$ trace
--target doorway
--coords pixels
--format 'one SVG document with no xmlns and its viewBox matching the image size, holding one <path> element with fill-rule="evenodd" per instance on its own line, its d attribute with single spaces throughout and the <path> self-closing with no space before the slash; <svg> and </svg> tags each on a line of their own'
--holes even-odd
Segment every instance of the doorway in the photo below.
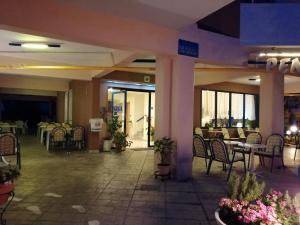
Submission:
<svg viewBox="0 0 300 225">
<path fill-rule="evenodd" d="M 119 129 L 124 132 L 128 135 L 128 140 L 132 141 L 132 144 L 130 148 L 145 148 L 153 146 L 154 142 L 153 141 L 154 131 L 155 115 L 154 111 L 155 107 L 155 95 L 154 91 L 136 90 L 126 90 L 122 89 L 110 88 L 111 95 L 109 93 L 109 99 L 111 97 L 111 108 L 113 116 L 118 116 L 120 123 L 121 121 L 122 127 Z"/>
</svg>

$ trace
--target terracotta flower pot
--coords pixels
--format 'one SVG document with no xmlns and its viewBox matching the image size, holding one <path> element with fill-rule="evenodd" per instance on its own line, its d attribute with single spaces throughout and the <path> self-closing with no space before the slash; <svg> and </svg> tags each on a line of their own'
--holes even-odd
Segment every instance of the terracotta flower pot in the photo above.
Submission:
<svg viewBox="0 0 300 225">
<path fill-rule="evenodd" d="M 221 220 L 219 212 L 220 212 L 220 211 L 219 207 L 215 212 L 215 218 L 218 225 L 226 225 L 226 223 L 225 223 Z"/>
<path fill-rule="evenodd" d="M 170 164 L 163 164 L 159 163 L 161 164 L 157 164 L 159 172 L 159 175 L 163 176 L 168 175 L 169 175 L 170 171 Z"/>
</svg>

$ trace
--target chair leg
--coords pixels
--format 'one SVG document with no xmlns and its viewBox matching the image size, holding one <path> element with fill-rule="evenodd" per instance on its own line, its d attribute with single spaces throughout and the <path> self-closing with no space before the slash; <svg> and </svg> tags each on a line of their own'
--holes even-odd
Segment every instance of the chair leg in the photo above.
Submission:
<svg viewBox="0 0 300 225">
<path fill-rule="evenodd" d="M 281 157 L 281 161 L 283 169 L 285 169 L 284 161 L 283 158 L 283 154 Z"/>
<path fill-rule="evenodd" d="M 272 156 L 271 167 L 270 173 L 271 172 L 272 174 L 274 160 L 274 156 Z"/>
<path fill-rule="evenodd" d="M 205 162 L 206 168 L 206 170 L 208 166 L 207 163 L 207 158 L 205 158 Z"/>
<path fill-rule="evenodd" d="M 248 158 L 248 171 L 250 168 L 250 161 L 251 157 L 249 153 Z"/>
<path fill-rule="evenodd" d="M 235 152 L 234 152 L 232 160 L 230 164 L 229 173 L 228 171 L 227 182 L 229 180 L 231 173 L 232 167 L 234 162 L 235 156 Z"/>
<path fill-rule="evenodd" d="M 296 147 L 294 155 L 294 161 L 296 158 L 297 150 L 298 150 Z"/>
<path fill-rule="evenodd" d="M 210 159 L 208 166 L 207 173 L 208 176 L 210 171 L 211 168 L 212 162 L 214 160 Z"/>
<path fill-rule="evenodd" d="M 244 170 L 245 174 L 247 172 L 246 163 L 245 154 L 243 152 L 243 156 Z"/>
</svg>

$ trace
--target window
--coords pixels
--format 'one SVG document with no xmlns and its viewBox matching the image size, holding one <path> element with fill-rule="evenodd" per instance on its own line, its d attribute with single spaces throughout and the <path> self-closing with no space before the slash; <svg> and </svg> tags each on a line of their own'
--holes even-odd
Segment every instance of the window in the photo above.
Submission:
<svg viewBox="0 0 300 225">
<path fill-rule="evenodd" d="M 231 96 L 231 126 L 234 127 L 243 127 L 244 109 L 244 94 L 240 94 L 232 93 Z"/>
<path fill-rule="evenodd" d="M 246 94 L 245 97 L 245 126 L 250 128 L 254 128 L 257 127 L 256 117 L 255 102 L 255 96 L 253 95 Z"/>
<path fill-rule="evenodd" d="M 217 127 L 227 127 L 229 124 L 229 93 L 227 92 L 217 92 Z"/>
<path fill-rule="evenodd" d="M 214 127 L 215 115 L 215 91 L 202 91 L 202 122 L 201 122 L 203 127 Z"/>
<path fill-rule="evenodd" d="M 257 96 L 252 94 L 236 93 L 232 93 L 228 92 L 207 90 L 202 90 L 202 114 L 201 123 L 202 127 L 244 127 L 253 128 L 257 127 L 258 122 L 256 114 L 258 110 L 257 105 L 256 98 Z"/>
</svg>

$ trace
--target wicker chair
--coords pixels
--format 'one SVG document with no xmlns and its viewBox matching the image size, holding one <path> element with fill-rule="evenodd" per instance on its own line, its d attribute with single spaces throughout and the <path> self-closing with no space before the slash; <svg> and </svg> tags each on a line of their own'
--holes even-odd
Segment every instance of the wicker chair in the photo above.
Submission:
<svg viewBox="0 0 300 225">
<path fill-rule="evenodd" d="M 198 127 L 196 127 L 194 132 L 196 136 L 197 135 L 200 135 L 202 138 L 204 136 L 203 133 L 202 129 Z"/>
<path fill-rule="evenodd" d="M 85 145 L 85 130 L 83 126 L 77 126 L 73 128 L 72 133 L 70 140 L 71 146 L 76 149 L 84 149 Z"/>
<path fill-rule="evenodd" d="M 205 160 L 205 164 L 207 169 L 207 161 L 210 157 L 210 154 L 205 143 L 204 138 L 199 135 L 194 135 L 193 140 L 193 157 L 197 157 L 204 158 Z"/>
<path fill-rule="evenodd" d="M 223 138 L 224 140 L 228 140 L 237 141 L 240 139 L 238 138 L 234 138 L 230 137 L 230 136 L 229 132 L 227 128 L 222 128 Z"/>
<path fill-rule="evenodd" d="M 50 141 L 49 150 L 54 150 L 56 148 L 61 148 L 61 149 L 65 148 L 66 144 L 66 129 L 62 127 L 55 127 L 51 132 L 50 137 Z"/>
<path fill-rule="evenodd" d="M 209 175 L 209 174 L 211 167 L 213 161 L 217 161 L 222 163 L 226 165 L 226 164 L 230 165 L 229 171 L 227 177 L 227 181 L 229 180 L 232 168 L 233 163 L 238 162 L 240 161 L 244 163 L 244 170 L 246 174 L 246 169 L 245 154 L 241 153 L 243 154 L 236 155 L 236 153 L 234 150 L 233 154 L 229 154 L 227 147 L 223 141 L 219 139 L 214 139 L 216 140 L 211 141 L 211 155 L 207 171 L 207 175 Z"/>
<path fill-rule="evenodd" d="M 11 156 L 16 155 L 16 163 L 19 169 L 21 169 L 21 160 L 20 147 L 17 137 L 12 133 L 7 133 L 0 135 L 0 156 L 2 160 L 2 161 L 6 162 L 6 159 L 5 161 L 4 156 Z"/>
<path fill-rule="evenodd" d="M 12 201 L 15 195 L 14 192 L 15 185 L 11 183 L 7 183 L 9 184 L 0 184 L 0 223 L 1 225 L 5 225 L 6 224 L 6 220 L 3 218 L 6 210 Z"/>
<path fill-rule="evenodd" d="M 262 137 L 260 133 L 249 133 L 246 139 L 246 143 L 251 144 L 261 144 L 262 142 Z M 234 147 L 234 151 L 246 154 L 248 155 L 248 169 L 250 166 L 250 155 L 251 151 L 249 149 L 240 147 Z M 260 157 L 260 162 L 262 163 L 261 159 Z"/>
<path fill-rule="evenodd" d="M 283 157 L 284 142 L 284 138 L 279 134 L 272 134 L 267 138 L 266 145 L 266 149 L 263 150 L 255 151 L 255 155 L 262 157 L 262 162 L 264 167 L 265 165 L 264 160 L 265 156 L 266 158 L 270 158 L 272 159 L 271 163 L 271 167 L 270 171 L 272 172 L 273 170 L 274 158 L 279 158 L 281 159 L 282 167 L 285 168 Z"/>
</svg>

